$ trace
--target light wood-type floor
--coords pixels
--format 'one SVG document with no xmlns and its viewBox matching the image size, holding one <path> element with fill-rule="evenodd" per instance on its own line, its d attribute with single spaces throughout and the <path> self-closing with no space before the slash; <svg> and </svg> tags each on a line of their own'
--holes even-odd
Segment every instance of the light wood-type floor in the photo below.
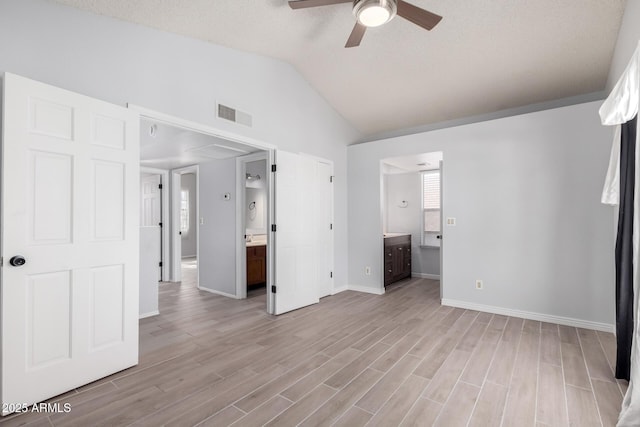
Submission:
<svg viewBox="0 0 640 427">
<path fill-rule="evenodd" d="M 421 279 L 410 279 L 392 287 L 382 297 L 349 291 L 322 299 L 321 303 L 276 318 L 265 313 L 265 291 L 250 294 L 249 299 L 237 301 L 199 291 L 191 284 L 163 284 L 160 288 L 160 315 L 140 321 L 140 365 L 54 399 L 73 405 L 70 414 L 27 414 L 3 420 L 6 425 L 104 426 L 194 426 L 322 425 L 355 426 L 367 425 L 392 426 L 475 426 L 614 425 L 626 383 L 614 381 L 612 370 L 616 343 L 612 334 L 440 306 L 437 282 Z"/>
</svg>

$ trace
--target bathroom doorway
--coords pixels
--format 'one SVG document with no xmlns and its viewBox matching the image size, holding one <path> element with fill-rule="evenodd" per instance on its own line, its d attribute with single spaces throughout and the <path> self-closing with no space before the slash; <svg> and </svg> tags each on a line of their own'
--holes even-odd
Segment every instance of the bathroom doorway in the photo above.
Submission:
<svg viewBox="0 0 640 427">
<path fill-rule="evenodd" d="M 393 277 L 407 277 L 428 279 L 439 281 L 441 287 L 443 274 L 442 269 L 443 222 L 442 207 L 443 195 L 442 186 L 443 152 L 430 152 L 406 156 L 383 159 L 381 163 L 383 236 L 384 241 L 389 244 L 385 246 L 383 265 L 385 269 L 385 286 L 394 282 Z M 403 267 L 410 266 L 408 274 L 396 274 L 394 265 L 395 255 L 391 248 L 396 241 L 404 236 L 410 244 L 410 261 L 403 255 Z M 406 252 L 407 248 L 402 247 Z"/>
<path fill-rule="evenodd" d="M 266 153 L 255 156 L 256 160 L 244 159 L 244 199 L 243 212 L 245 223 L 245 233 L 244 237 L 246 257 L 245 279 L 246 285 L 246 298 L 252 298 L 266 294 L 266 285 L 268 264 L 267 259 L 267 198 L 268 194 L 267 173 L 267 164 Z"/>
</svg>

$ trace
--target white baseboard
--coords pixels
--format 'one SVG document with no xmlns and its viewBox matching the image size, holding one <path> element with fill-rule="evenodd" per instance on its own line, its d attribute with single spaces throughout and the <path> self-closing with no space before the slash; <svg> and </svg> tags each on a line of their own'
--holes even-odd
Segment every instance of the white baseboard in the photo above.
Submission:
<svg viewBox="0 0 640 427">
<path fill-rule="evenodd" d="M 139 315 L 139 319 L 143 319 L 149 317 L 156 316 L 154 315 L 159 315 L 159 311 L 157 310 L 154 311 L 145 313 Z"/>
<path fill-rule="evenodd" d="M 348 286 L 340 286 L 342 287 L 334 288 L 331 295 L 334 295 L 348 290 L 349 289 Z"/>
<path fill-rule="evenodd" d="M 238 299 L 239 299 L 236 295 L 227 293 L 221 291 L 213 290 L 211 289 L 198 286 L 197 288 L 202 291 L 208 292 L 214 294 L 224 296 L 229 298 Z"/>
<path fill-rule="evenodd" d="M 350 290 L 360 292 L 373 294 L 378 295 L 383 295 L 385 292 L 384 288 L 380 289 L 377 289 L 366 286 L 356 285 L 347 285 L 347 289 Z"/>
<path fill-rule="evenodd" d="M 606 332 L 615 333 L 615 325 L 611 324 L 595 322 L 572 318 L 519 310 L 473 303 L 463 301 L 447 299 L 442 299 L 441 302 L 442 305 L 472 310 L 521 318 L 531 320 L 541 321 L 551 323 Z"/>
<path fill-rule="evenodd" d="M 411 274 L 412 278 L 421 278 L 433 280 L 440 280 L 440 275 L 429 274 L 427 273 L 422 273 L 412 272 Z"/>
</svg>

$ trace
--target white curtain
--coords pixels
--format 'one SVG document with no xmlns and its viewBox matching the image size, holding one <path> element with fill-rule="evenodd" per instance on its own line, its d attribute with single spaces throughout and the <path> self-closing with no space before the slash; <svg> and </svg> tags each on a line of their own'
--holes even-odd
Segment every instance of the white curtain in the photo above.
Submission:
<svg viewBox="0 0 640 427">
<path fill-rule="evenodd" d="M 633 119 L 638 113 L 638 108 L 640 101 L 640 42 L 628 66 L 611 93 L 600 108 L 600 116 L 603 125 L 617 126 L 613 144 L 609 168 L 601 201 L 608 204 L 617 204 L 619 199 L 619 163 L 620 125 Z M 640 148 L 638 144 L 640 137 L 640 128 L 636 136 L 636 169 L 634 195 L 633 241 L 633 277 L 634 299 L 634 327 L 631 354 L 631 366 L 629 387 L 625 396 L 618 422 L 619 427 L 636 426 L 640 424 L 640 306 L 638 279 L 638 262 L 640 242 Z"/>
</svg>

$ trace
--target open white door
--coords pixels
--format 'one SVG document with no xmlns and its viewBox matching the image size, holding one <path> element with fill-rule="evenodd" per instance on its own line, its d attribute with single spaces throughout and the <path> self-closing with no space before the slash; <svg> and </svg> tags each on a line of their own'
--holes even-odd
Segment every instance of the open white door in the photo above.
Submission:
<svg viewBox="0 0 640 427">
<path fill-rule="evenodd" d="M 326 162 L 317 161 L 315 192 L 315 207 L 318 217 L 316 225 L 316 236 L 318 247 L 317 261 L 318 263 L 318 293 L 320 298 L 333 294 L 333 209 L 332 178 L 332 166 Z"/>
<path fill-rule="evenodd" d="M 127 109 L 7 73 L 4 77 L 3 115 L 2 197 L 2 365 L 1 396 L 3 413 L 11 412 L 12 404 L 38 402 L 134 365 L 138 362 L 139 198 L 139 115 Z"/>
<path fill-rule="evenodd" d="M 280 314 L 319 302 L 318 294 L 317 271 L 316 213 L 314 199 L 314 195 L 317 162 L 311 158 L 277 150 L 276 155 L 277 172 L 275 174 L 275 222 L 277 229 L 275 236 L 276 253 L 275 258 L 275 280 L 276 292 L 274 296 L 274 314 Z"/>
<path fill-rule="evenodd" d="M 162 211 L 161 206 L 161 175 L 157 174 L 153 174 L 141 177 L 141 189 L 142 193 L 141 202 L 141 226 L 158 226 L 162 220 L 161 215 Z"/>
<path fill-rule="evenodd" d="M 153 227 L 157 230 L 160 249 L 157 251 L 154 264 L 157 266 L 157 281 L 162 281 L 162 223 L 162 197 L 161 193 L 162 189 L 161 181 L 162 177 L 160 174 L 143 174 L 141 178 L 141 204 L 140 227 Z M 153 254 L 144 254 L 148 258 L 153 257 Z"/>
</svg>

